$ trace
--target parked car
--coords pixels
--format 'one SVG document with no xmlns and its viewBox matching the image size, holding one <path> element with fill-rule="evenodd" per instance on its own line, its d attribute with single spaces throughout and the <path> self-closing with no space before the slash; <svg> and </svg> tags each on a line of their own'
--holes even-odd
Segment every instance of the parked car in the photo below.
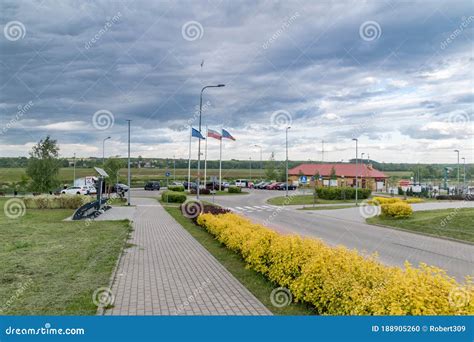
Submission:
<svg viewBox="0 0 474 342">
<path fill-rule="evenodd" d="M 270 190 L 274 190 L 278 189 L 278 187 L 280 183 L 278 182 L 275 182 L 271 183 L 265 187 L 265 189 Z"/>
<path fill-rule="evenodd" d="M 113 187 L 113 192 L 126 192 L 130 189 L 129 188 L 127 185 L 120 183 L 115 183 Z"/>
<path fill-rule="evenodd" d="M 222 184 L 222 188 L 228 188 L 230 185 L 230 183 L 226 181 L 223 181 Z"/>
<path fill-rule="evenodd" d="M 235 186 L 242 187 L 248 187 L 249 183 L 249 181 L 245 179 L 239 179 L 235 180 Z"/>
<path fill-rule="evenodd" d="M 174 181 L 169 185 L 176 186 L 183 186 L 183 182 Z"/>
<path fill-rule="evenodd" d="M 279 183 L 278 188 L 277 186 L 278 190 L 286 190 L 286 183 Z M 296 190 L 296 186 L 292 184 L 288 184 L 288 190 Z"/>
<path fill-rule="evenodd" d="M 74 187 L 69 187 L 61 191 L 61 195 L 62 194 L 76 195 L 74 194 L 82 195 L 86 195 L 90 194 L 92 189 L 91 190 L 90 186 L 72 186 Z"/>
<path fill-rule="evenodd" d="M 183 185 L 186 191 L 188 189 L 188 185 L 190 189 L 197 189 L 197 184 L 193 182 L 189 182 L 185 181 L 184 183 L 183 181 Z"/>
<path fill-rule="evenodd" d="M 207 182 L 205 188 L 211 190 L 219 190 L 219 183 L 217 182 Z"/>
<path fill-rule="evenodd" d="M 266 189 L 266 185 L 267 186 L 271 184 L 271 182 L 264 182 L 260 183 L 261 184 L 255 187 L 258 189 Z"/>
<path fill-rule="evenodd" d="M 156 190 L 160 190 L 160 182 L 158 181 L 150 181 L 145 184 L 144 190 L 152 190 L 150 191 Z"/>
</svg>

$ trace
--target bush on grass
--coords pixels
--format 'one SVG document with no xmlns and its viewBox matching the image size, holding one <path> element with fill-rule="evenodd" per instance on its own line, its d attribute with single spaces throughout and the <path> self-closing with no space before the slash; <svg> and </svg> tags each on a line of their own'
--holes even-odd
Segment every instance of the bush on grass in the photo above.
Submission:
<svg viewBox="0 0 474 342">
<path fill-rule="evenodd" d="M 400 218 L 406 218 L 410 217 L 413 213 L 413 211 L 412 207 L 408 203 L 400 201 L 401 202 L 390 203 L 381 205 L 381 212 L 383 216 L 385 216 L 399 219 Z"/>
<path fill-rule="evenodd" d="M 319 198 L 328 200 L 355 199 L 356 193 L 356 189 L 351 187 L 317 187 L 315 190 Z M 371 189 L 358 189 L 358 199 L 367 199 L 371 193 Z"/>
<path fill-rule="evenodd" d="M 240 193 L 242 192 L 242 188 L 237 186 L 229 186 L 228 189 L 228 193 Z"/>
<path fill-rule="evenodd" d="M 184 192 L 185 190 L 184 186 L 182 185 L 169 185 L 167 189 L 171 191 L 180 192 Z"/>
<path fill-rule="evenodd" d="M 65 194 L 57 196 L 53 195 L 48 195 L 28 196 L 24 197 L 23 201 L 27 209 L 76 209 L 89 202 L 95 198 L 89 196 L 81 195 L 63 195 Z"/>
<path fill-rule="evenodd" d="M 162 193 L 162 201 L 169 203 L 181 203 L 185 202 L 187 197 L 185 193 L 183 192 L 178 192 L 167 190 Z"/>
<path fill-rule="evenodd" d="M 228 248 L 241 255 L 249 268 L 259 272 L 280 286 L 285 286 L 291 291 L 295 300 L 311 303 L 319 314 L 334 315 L 472 315 L 474 311 L 474 288 L 469 278 L 463 286 L 440 269 L 422 264 L 417 269 L 406 263 L 404 268 L 383 265 L 373 256 L 365 256 L 344 247 L 332 247 L 319 240 L 289 235 L 283 235 L 232 213 L 214 215 L 207 213 L 198 216 L 198 223 Z M 459 301 L 456 299 L 459 294 L 468 300 Z"/>
</svg>

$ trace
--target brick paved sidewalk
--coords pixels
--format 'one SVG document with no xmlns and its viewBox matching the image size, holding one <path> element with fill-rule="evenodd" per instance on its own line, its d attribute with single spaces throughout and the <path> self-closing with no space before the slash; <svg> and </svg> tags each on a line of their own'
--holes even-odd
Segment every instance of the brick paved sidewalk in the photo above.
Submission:
<svg viewBox="0 0 474 342">
<path fill-rule="evenodd" d="M 134 216 L 132 239 L 128 242 L 136 245 L 126 250 L 120 261 L 112 287 L 112 293 L 116 296 L 113 308 L 105 311 L 104 315 L 271 315 L 270 311 L 262 304 L 236 279 L 198 242 L 179 224 L 172 218 L 155 199 L 135 198 L 134 202 L 137 206 Z"/>
</svg>

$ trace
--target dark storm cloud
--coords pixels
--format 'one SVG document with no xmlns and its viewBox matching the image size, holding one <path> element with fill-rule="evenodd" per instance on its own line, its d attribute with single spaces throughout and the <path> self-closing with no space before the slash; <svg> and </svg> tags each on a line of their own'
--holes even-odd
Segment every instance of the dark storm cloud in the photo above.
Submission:
<svg viewBox="0 0 474 342">
<path fill-rule="evenodd" d="M 106 135 L 117 135 L 116 140 L 124 143 L 125 119 L 130 118 L 141 135 L 134 141 L 144 147 L 161 143 L 175 143 L 176 148 L 186 147 L 187 124 L 197 125 L 196 114 L 200 88 L 205 84 L 226 83 L 226 88 L 206 90 L 205 101 L 211 102 L 205 112 L 205 125 L 230 127 L 249 137 L 256 131 L 277 133 L 270 121 L 273 111 L 286 110 L 291 114 L 293 126 L 302 131 L 298 145 L 314 136 L 314 125 L 323 125 L 329 130 L 317 133 L 337 143 L 359 134 L 376 141 L 388 130 L 400 129 L 416 140 L 418 134 L 401 128 L 400 120 L 412 120 L 426 110 L 435 110 L 443 115 L 455 109 L 463 110 L 472 104 L 472 93 L 468 92 L 461 70 L 469 70 L 472 61 L 466 48 L 472 41 L 472 26 L 441 50 L 440 45 L 459 25 L 472 9 L 469 3 L 431 2 L 408 3 L 396 1 L 359 3 L 354 1 L 324 3 L 310 2 L 238 2 L 210 1 L 148 2 L 144 1 L 40 2 L 4 1 L 1 5 L 1 30 L 10 21 L 19 20 L 26 28 L 25 38 L 14 41 L 0 38 L 0 126 L 4 126 L 14 117 L 18 106 L 32 101 L 36 104 L 14 126 L 0 136 L 0 144 L 19 145 L 18 154 L 25 154 L 23 144 L 33 142 L 48 133 L 54 134 L 62 144 L 97 143 Z M 115 123 L 108 131 L 94 129 L 91 116 L 101 108 L 113 112 Z M 202 37 L 192 40 L 182 36 L 183 24 L 196 20 L 203 27 Z M 379 37 L 372 41 L 361 36 L 360 27 L 366 21 L 376 21 L 380 27 Z M 370 121 L 373 112 L 379 112 L 378 123 L 354 133 L 360 122 Z M 279 139 L 273 137 L 260 143 L 269 148 Z M 343 120 L 330 122 L 321 117 L 334 117 L 334 113 Z M 79 125 L 76 130 L 67 122 Z"/>
</svg>

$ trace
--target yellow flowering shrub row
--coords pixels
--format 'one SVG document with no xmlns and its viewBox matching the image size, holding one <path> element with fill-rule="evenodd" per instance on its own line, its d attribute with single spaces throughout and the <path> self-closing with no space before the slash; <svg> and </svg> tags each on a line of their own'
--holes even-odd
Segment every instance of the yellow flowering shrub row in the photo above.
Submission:
<svg viewBox="0 0 474 342">
<path fill-rule="evenodd" d="M 229 213 L 220 215 L 201 214 L 198 218 L 197 222 L 230 249 L 241 255 L 249 268 L 261 273 L 274 282 L 289 289 L 296 301 L 304 301 L 313 305 L 320 314 L 339 315 L 433 315 L 474 314 L 474 289 L 470 279 L 462 286 L 440 269 L 421 264 L 417 269 L 406 263 L 404 268 L 386 266 L 378 262 L 375 255 L 365 256 L 344 247 L 331 247 L 319 240 L 290 235 L 283 235 L 248 220 L 235 214 Z"/>
<path fill-rule="evenodd" d="M 383 204 L 381 205 L 381 209 L 382 215 L 387 216 L 389 216 L 395 218 L 405 218 L 409 217 L 413 214 L 413 210 L 409 203 L 402 202 L 394 202 L 396 203 Z"/>
<path fill-rule="evenodd" d="M 413 204 L 414 203 L 420 203 L 425 202 L 420 198 L 410 198 L 405 200 L 401 198 L 395 197 L 379 197 L 375 196 L 367 202 L 370 204 L 374 204 L 378 205 L 396 203 L 400 203 L 400 202 Z"/>
</svg>

